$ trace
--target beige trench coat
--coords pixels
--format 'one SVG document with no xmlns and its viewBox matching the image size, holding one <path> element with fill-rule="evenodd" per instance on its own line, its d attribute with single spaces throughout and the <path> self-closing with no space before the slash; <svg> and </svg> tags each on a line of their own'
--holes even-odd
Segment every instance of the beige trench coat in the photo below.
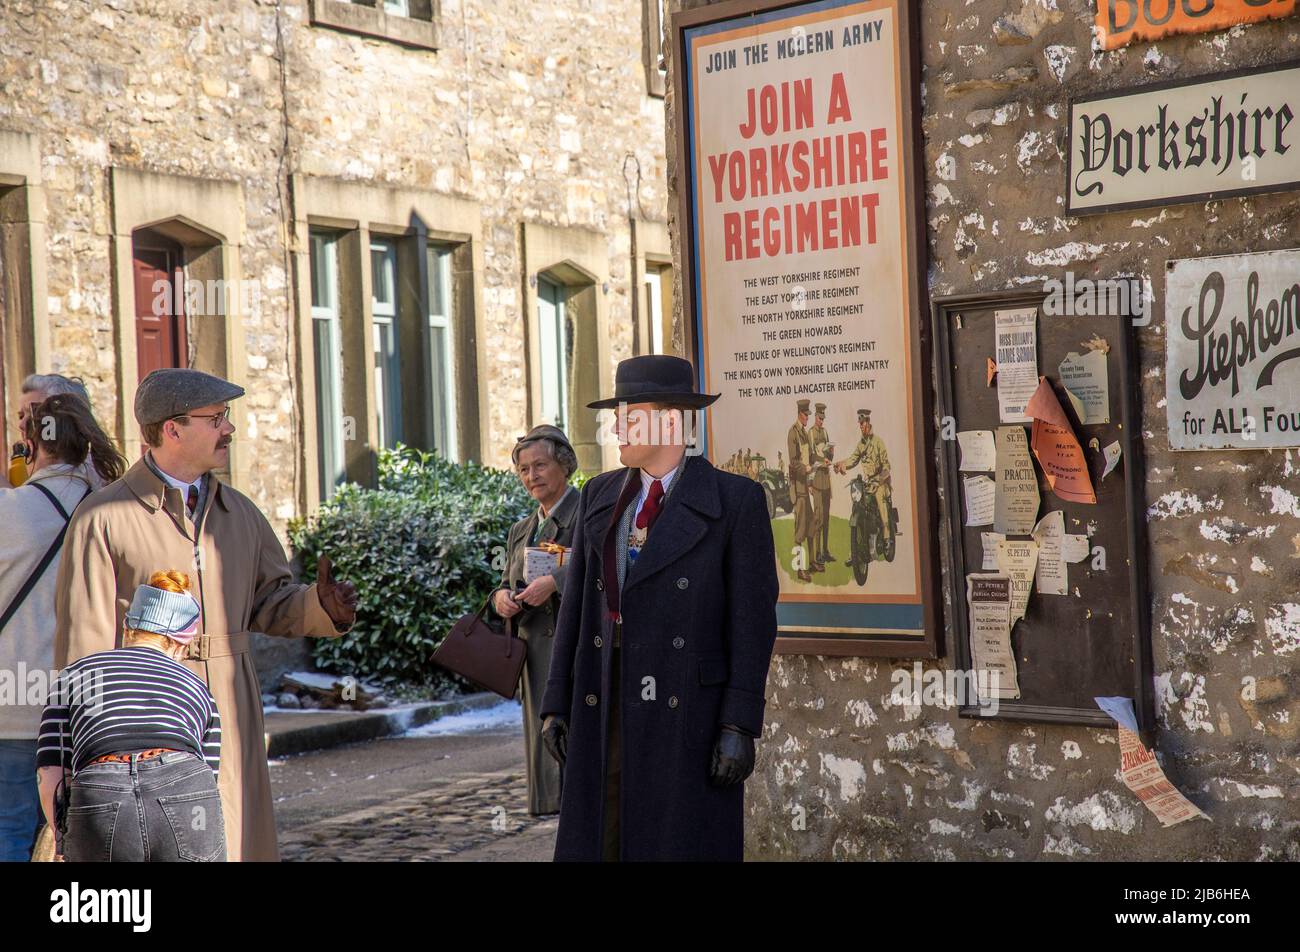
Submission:
<svg viewBox="0 0 1300 952">
<path fill-rule="evenodd" d="M 219 783 L 229 861 L 278 861 L 278 855 L 259 686 L 249 647 L 251 631 L 276 636 L 335 636 L 339 634 L 321 605 L 314 585 L 294 584 L 284 550 L 265 517 L 248 498 L 210 475 L 207 501 L 199 522 L 197 543 L 179 491 L 159 479 L 141 458 L 122 478 L 88 497 L 77 509 L 66 537 L 56 589 L 55 665 L 60 668 L 82 657 L 120 645 L 124 616 L 136 589 L 155 571 L 175 569 L 191 574 L 193 590 L 202 607 L 201 634 L 192 642 L 187 666 L 206 681 L 220 711 L 223 729 Z"/>
</svg>

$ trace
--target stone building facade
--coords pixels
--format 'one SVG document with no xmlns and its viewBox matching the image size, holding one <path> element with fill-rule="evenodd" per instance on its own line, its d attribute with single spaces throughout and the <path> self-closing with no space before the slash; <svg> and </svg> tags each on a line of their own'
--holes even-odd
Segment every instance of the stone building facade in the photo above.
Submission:
<svg viewBox="0 0 1300 952">
<path fill-rule="evenodd" d="M 1300 47 L 1300 19 L 1291 18 L 1101 51 L 1093 38 L 1094 4 L 1088 0 L 920 0 L 924 157 L 930 294 L 934 296 L 1041 286 L 1066 268 L 1094 277 L 1135 275 L 1148 280 L 1155 295 L 1151 323 L 1138 331 L 1141 435 L 1146 459 L 1145 508 L 1157 746 L 1167 777 L 1211 817 L 1165 829 L 1121 783 L 1115 730 L 960 718 L 954 708 L 892 704 L 892 672 L 913 662 L 800 655 L 777 656 L 769 675 L 766 726 L 756 772 L 747 787 L 747 855 L 765 859 L 1300 859 L 1300 607 L 1300 527 L 1295 450 L 1171 453 L 1166 435 L 1163 270 L 1169 259 L 1300 247 L 1300 195 L 1295 190 L 1077 218 L 1065 213 L 1066 111 L 1070 97 L 1294 59 Z M 669 190 L 679 189 L 671 80 L 668 108 Z M 925 668 L 952 668 L 952 608 L 945 604 L 945 655 Z"/>
<path fill-rule="evenodd" d="M 445 0 L 216 0 L 197 5 L 176 0 L 17 0 L 0 5 L 0 270 L 6 440 L 13 442 L 18 385 L 27 373 L 51 371 L 84 377 L 96 407 L 134 459 L 140 444 L 130 409 L 138 379 L 150 366 L 188 364 L 220 373 L 248 388 L 232 417 L 238 428 L 229 477 L 282 529 L 289 518 L 311 511 L 339 478 L 372 479 L 376 449 L 395 440 L 501 466 L 517 436 L 544 417 L 567 412 L 587 469 L 603 464 L 592 422 L 571 411 L 611 381 L 618 359 L 663 345 L 663 314 L 673 286 L 666 217 L 663 81 L 658 50 L 659 4 L 645 0 L 568 0 L 552 4 Z M 160 279 L 169 293 L 149 301 Z"/>
</svg>

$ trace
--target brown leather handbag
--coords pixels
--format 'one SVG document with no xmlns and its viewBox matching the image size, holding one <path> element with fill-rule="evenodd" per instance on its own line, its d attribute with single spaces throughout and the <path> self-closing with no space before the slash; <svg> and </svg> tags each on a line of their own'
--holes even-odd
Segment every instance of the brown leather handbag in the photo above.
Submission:
<svg viewBox="0 0 1300 952">
<path fill-rule="evenodd" d="M 507 699 L 515 697 L 526 654 L 526 644 L 513 634 L 513 625 L 510 619 L 505 620 L 504 628 L 499 630 L 483 619 L 492 595 L 477 612 L 462 616 L 443 640 L 431 659 L 443 667 Z"/>
</svg>

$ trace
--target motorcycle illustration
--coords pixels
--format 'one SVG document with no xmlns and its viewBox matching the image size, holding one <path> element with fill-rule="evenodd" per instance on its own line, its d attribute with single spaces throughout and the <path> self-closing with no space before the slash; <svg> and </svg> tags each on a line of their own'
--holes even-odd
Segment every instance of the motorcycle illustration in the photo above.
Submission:
<svg viewBox="0 0 1300 952">
<path fill-rule="evenodd" d="M 861 586 L 866 584 L 870 563 L 876 560 L 893 561 L 895 556 L 899 514 L 896 507 L 889 503 L 890 532 L 887 541 L 882 530 L 879 508 L 875 493 L 867 490 L 863 477 L 859 474 L 848 483 L 852 506 L 850 520 L 850 564 L 855 580 Z M 883 485 L 876 491 L 887 492 L 887 486 Z"/>
</svg>

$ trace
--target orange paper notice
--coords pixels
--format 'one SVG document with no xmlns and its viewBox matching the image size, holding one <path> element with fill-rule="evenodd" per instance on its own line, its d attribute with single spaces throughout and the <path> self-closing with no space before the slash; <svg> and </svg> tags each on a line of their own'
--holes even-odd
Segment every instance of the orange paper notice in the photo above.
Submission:
<svg viewBox="0 0 1300 952">
<path fill-rule="evenodd" d="M 1070 502 L 1096 504 L 1096 499 L 1081 446 L 1047 378 L 1040 375 L 1039 385 L 1025 407 L 1025 413 L 1033 419 L 1030 444 L 1035 457 L 1043 470 L 1050 488 L 1060 498 Z"/>
<path fill-rule="evenodd" d="M 1145 747 L 1137 734 L 1120 724 L 1118 728 L 1122 777 L 1125 784 L 1159 820 L 1165 828 L 1193 818 L 1210 818 L 1168 781 L 1153 751 Z"/>
</svg>

